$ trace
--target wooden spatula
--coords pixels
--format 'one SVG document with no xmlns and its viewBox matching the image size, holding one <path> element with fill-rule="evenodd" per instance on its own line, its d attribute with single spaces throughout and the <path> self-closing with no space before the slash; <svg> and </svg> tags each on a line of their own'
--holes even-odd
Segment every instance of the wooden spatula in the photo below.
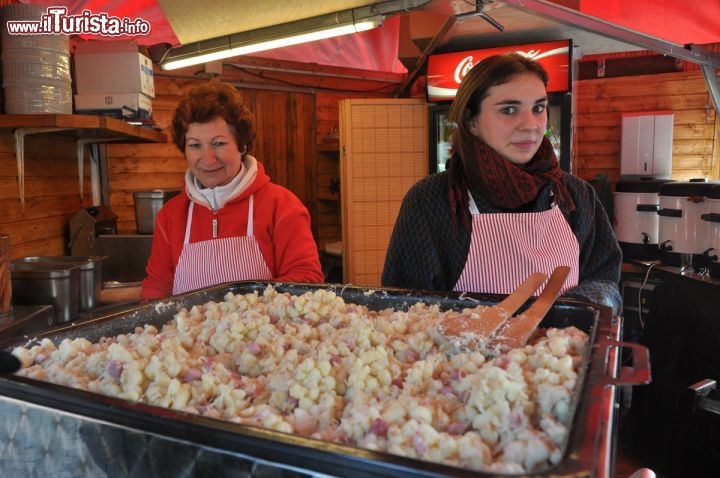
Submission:
<svg viewBox="0 0 720 478">
<path fill-rule="evenodd" d="M 553 305 L 561 290 L 570 271 L 570 267 L 560 266 L 554 270 L 541 294 L 525 312 L 509 319 L 496 333 L 491 340 L 490 348 L 498 347 L 502 350 L 507 350 L 524 346 L 546 314 Z"/>
<path fill-rule="evenodd" d="M 467 309 L 462 313 L 446 317 L 437 329 L 446 338 L 451 339 L 464 335 L 468 337 L 488 338 L 509 318 L 518 310 L 547 279 L 547 274 L 538 272 L 532 274 L 506 298 L 495 305 L 476 312 Z M 472 318 L 473 313 L 479 313 L 479 317 L 475 319 Z"/>
</svg>

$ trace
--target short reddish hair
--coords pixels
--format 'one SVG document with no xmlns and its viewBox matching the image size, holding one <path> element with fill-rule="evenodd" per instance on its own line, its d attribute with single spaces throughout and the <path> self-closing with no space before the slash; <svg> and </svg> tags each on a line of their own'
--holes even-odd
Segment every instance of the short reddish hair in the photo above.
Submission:
<svg viewBox="0 0 720 478">
<path fill-rule="evenodd" d="M 228 124 L 235 137 L 239 151 L 246 153 L 252 150 L 253 144 L 256 138 L 255 117 L 248 107 L 243 104 L 241 94 L 233 87 L 225 83 L 217 82 L 211 82 L 192 89 L 180 102 L 175 111 L 172 121 L 172 134 L 175 145 L 183 152 L 185 147 L 185 136 L 191 123 L 207 123 L 219 117 L 224 119 Z"/>
</svg>

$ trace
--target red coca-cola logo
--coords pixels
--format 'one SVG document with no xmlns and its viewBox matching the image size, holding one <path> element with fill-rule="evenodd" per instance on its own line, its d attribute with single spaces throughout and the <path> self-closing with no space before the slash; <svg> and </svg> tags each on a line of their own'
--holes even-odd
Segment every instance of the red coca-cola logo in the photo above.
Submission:
<svg viewBox="0 0 720 478">
<path fill-rule="evenodd" d="M 429 101 L 452 100 L 456 94 L 458 87 L 464 77 L 476 63 L 489 56 L 513 51 L 540 62 L 549 74 L 548 92 L 569 91 L 570 60 L 570 41 L 561 41 L 535 44 L 511 46 L 436 55 L 431 55 L 428 60 L 427 85 Z"/>
</svg>

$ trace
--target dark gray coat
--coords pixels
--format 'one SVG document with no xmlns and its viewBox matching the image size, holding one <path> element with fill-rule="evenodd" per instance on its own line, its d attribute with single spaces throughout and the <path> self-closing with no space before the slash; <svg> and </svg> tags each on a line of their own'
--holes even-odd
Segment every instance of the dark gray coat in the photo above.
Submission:
<svg viewBox="0 0 720 478">
<path fill-rule="evenodd" d="M 396 222 L 387 253 L 382 278 L 382 285 L 386 287 L 400 287 L 420 290 L 451 291 L 463 271 L 470 246 L 471 226 L 464 226 L 460 220 L 455 231 L 453 227 L 448 194 L 448 176 L 445 171 L 428 176 L 414 185 L 405 196 Z M 565 293 L 563 297 L 574 297 L 612 307 L 615 314 L 621 309 L 621 297 L 619 288 L 622 254 L 611 224 L 594 188 L 587 182 L 566 172 L 566 182 L 577 208 L 571 213 L 561 209 L 578 241 L 580 249 L 579 266 L 579 284 Z M 543 187 L 529 210 L 537 212 L 549 209 L 553 195 L 553 185 L 549 183 Z M 480 213 L 511 212 L 500 210 L 492 205 L 486 198 L 473 192 L 473 197 Z"/>
</svg>

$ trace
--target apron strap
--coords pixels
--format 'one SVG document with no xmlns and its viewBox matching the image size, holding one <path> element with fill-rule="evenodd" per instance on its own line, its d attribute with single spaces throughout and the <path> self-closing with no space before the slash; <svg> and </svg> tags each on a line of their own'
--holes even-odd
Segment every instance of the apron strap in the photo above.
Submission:
<svg viewBox="0 0 720 478">
<path fill-rule="evenodd" d="M 248 237 L 253 237 L 253 222 L 254 200 L 254 195 L 250 195 L 249 199 L 248 220 L 247 227 L 247 231 L 246 233 Z"/>
<path fill-rule="evenodd" d="M 184 244 L 188 244 L 189 243 L 189 239 L 192 220 L 192 216 L 194 204 L 194 203 L 191 199 L 190 204 L 188 210 L 188 215 L 186 225 L 185 235 L 184 240 Z"/>
<path fill-rule="evenodd" d="M 471 213 L 471 215 L 478 215 L 479 211 L 470 191 L 468 189 L 468 201 L 469 209 Z"/>
</svg>

